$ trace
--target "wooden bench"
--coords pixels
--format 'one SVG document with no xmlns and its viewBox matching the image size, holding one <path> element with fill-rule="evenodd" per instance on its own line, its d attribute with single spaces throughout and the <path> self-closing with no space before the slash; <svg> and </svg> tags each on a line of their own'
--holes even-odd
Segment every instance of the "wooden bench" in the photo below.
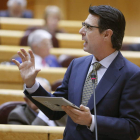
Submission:
<svg viewBox="0 0 140 140">
<path fill-rule="evenodd" d="M 82 38 L 80 34 L 74 34 L 62 33 L 58 33 L 57 32 L 56 37 L 59 41 L 60 47 L 63 48 L 83 48 L 83 44 L 84 40 L 83 42 Z M 20 31 L 4 30 L 0 30 L 0 36 L 1 44 L 4 45 L 19 45 L 20 40 L 23 36 L 24 35 L 24 31 Z"/>
<path fill-rule="evenodd" d="M 59 40 L 60 48 L 75 48 L 82 49 L 83 47 L 84 40 L 83 42 L 82 37 L 80 34 L 73 34 L 61 33 L 57 33 L 56 38 Z M 24 32 L 23 31 L 19 31 L 5 30 L 0 30 L 0 36 L 1 44 L 4 45 L 19 45 L 19 43 L 21 38 L 24 34 Z M 133 43 L 137 44 L 135 43 L 140 43 L 140 37 L 137 37 L 125 36 L 123 42 L 125 44 Z"/>
<path fill-rule="evenodd" d="M 44 24 L 44 20 L 42 19 L 26 19 L 12 18 L 0 17 L 0 19 L 1 29 L 8 30 L 19 30 L 23 31 L 27 29 L 28 27 L 39 26 L 43 26 Z M 61 29 L 64 29 L 66 32 L 71 33 L 79 33 L 79 31 L 82 26 L 82 21 L 78 21 L 66 20 L 60 20 L 58 27 Z"/>
<path fill-rule="evenodd" d="M 1 53 L 0 58 L 0 62 L 12 60 L 11 59 L 16 53 L 17 55 L 17 52 L 21 49 L 19 48 L 24 48 L 27 52 L 30 48 L 29 47 L 17 46 L 1 45 L 0 46 L 0 55 Z M 86 52 L 83 51 L 85 50 L 79 49 L 75 49 L 59 48 L 52 48 L 50 51 L 51 54 L 56 56 L 57 57 L 58 57 L 63 54 L 65 54 L 73 56 L 80 57 L 85 56 L 90 54 Z"/>
<path fill-rule="evenodd" d="M 10 66 L 0 65 L 0 89 L 23 89 L 23 82 L 18 69 L 17 66 Z M 38 77 L 42 77 L 47 79 L 50 83 L 51 84 L 55 82 L 55 81 L 59 79 L 63 79 L 63 77 L 66 71 L 66 68 L 46 68 L 42 69 L 38 74 Z"/>
<path fill-rule="evenodd" d="M 39 126 L 23 125 L 4 125 L 0 124 L 0 136 L 2 140 L 47 140 L 62 139 L 63 137 L 63 135 L 64 127 L 60 127 L 44 126 Z"/>
<path fill-rule="evenodd" d="M 0 124 L 0 134 L 1 140 L 51 140 L 62 139 L 63 137 L 63 133 L 65 128 L 64 127 L 60 127 L 56 126 L 58 127 L 46 126 L 39 126 L 23 125 L 4 125 Z M 140 138 L 138 139 L 139 140 L 140 140 Z"/>
<path fill-rule="evenodd" d="M 23 97 L 24 97 L 23 89 L 21 90 L 7 89 L 0 89 L 0 105 L 6 102 L 15 101 L 24 101 Z M 52 95 L 54 92 L 55 91 L 52 91 Z"/>
<path fill-rule="evenodd" d="M 5 89 L 0 89 L 0 105 L 6 102 L 13 101 L 24 101 L 23 96 L 24 98 L 23 90 L 19 90 Z"/>
<path fill-rule="evenodd" d="M 81 49 L 75 49 L 59 48 L 53 48 L 50 50 L 51 54 L 52 54 L 58 57 L 63 54 L 67 54 L 72 56 L 79 57 L 90 55 L 89 53 L 85 52 Z M 0 62 L 5 61 L 9 61 L 12 57 L 14 55 L 18 53 L 16 52 L 20 50 L 20 46 L 16 46 L 12 47 L 13 46 L 8 46 L 0 45 Z M 127 58 L 127 59 L 140 67 L 140 52 L 132 51 L 121 51 L 124 57 Z M 28 50 L 30 48 L 28 47 L 21 47 L 26 49 L 24 50 Z"/>
</svg>

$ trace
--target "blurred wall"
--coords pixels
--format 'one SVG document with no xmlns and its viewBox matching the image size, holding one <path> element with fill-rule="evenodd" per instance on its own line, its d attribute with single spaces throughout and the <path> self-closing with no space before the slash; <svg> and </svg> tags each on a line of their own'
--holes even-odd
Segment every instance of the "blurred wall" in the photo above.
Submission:
<svg viewBox="0 0 140 140">
<path fill-rule="evenodd" d="M 47 5 L 56 5 L 60 7 L 63 13 L 63 19 L 70 20 L 80 20 L 84 21 L 86 18 L 88 14 L 88 7 L 91 5 L 100 5 L 104 4 L 112 6 L 117 8 L 122 11 L 126 19 L 126 31 L 125 35 L 130 36 L 140 36 L 140 0 L 27 0 L 28 2 L 27 10 L 28 9 L 33 10 L 35 19 L 36 18 L 43 18 L 43 16 L 44 10 Z M 1 10 L 4 4 L 8 0 L 1 0 L 0 4 L 0 8 Z"/>
</svg>

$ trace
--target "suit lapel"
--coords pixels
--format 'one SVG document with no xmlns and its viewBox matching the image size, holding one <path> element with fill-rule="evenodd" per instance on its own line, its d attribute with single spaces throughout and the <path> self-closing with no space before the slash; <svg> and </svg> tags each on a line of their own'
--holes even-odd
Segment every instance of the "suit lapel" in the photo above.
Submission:
<svg viewBox="0 0 140 140">
<path fill-rule="evenodd" d="M 92 55 L 88 57 L 84 60 L 84 62 L 79 65 L 81 66 L 79 66 L 77 71 L 75 83 L 76 83 L 74 89 L 74 93 L 75 99 L 74 97 L 75 102 L 74 100 L 75 105 L 80 106 L 81 102 L 81 100 L 83 89 L 84 83 L 89 69 L 93 56 Z"/>
<path fill-rule="evenodd" d="M 95 91 L 96 97 L 96 106 L 101 100 L 114 85 L 117 80 L 121 75 L 120 70 L 124 65 L 123 57 L 119 51 L 119 53 L 117 57 L 116 57 L 109 67 L 105 73 L 97 86 Z M 91 111 L 94 107 L 93 95 L 92 95 L 89 101 L 87 106 L 90 108 Z"/>
</svg>

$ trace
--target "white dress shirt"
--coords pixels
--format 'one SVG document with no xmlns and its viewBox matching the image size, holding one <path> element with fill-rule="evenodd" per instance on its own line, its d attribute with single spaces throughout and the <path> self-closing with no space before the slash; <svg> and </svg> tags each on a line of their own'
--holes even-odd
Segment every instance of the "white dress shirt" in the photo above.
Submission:
<svg viewBox="0 0 140 140">
<path fill-rule="evenodd" d="M 92 71 L 93 67 L 93 65 L 95 62 L 99 62 L 102 66 L 97 70 L 98 82 L 96 83 L 100 83 L 99 82 L 103 76 L 110 65 L 116 57 L 118 55 L 118 51 L 116 51 L 114 52 L 105 58 L 100 61 L 97 61 L 95 57 L 93 55 L 93 57 L 90 68 L 89 69 L 87 76 L 88 76 L 88 74 Z M 30 88 L 26 88 L 26 90 L 30 93 L 32 93 L 36 91 L 39 87 L 39 83 L 38 82 L 34 82 L 36 83 Z M 93 132 L 94 130 L 94 115 L 92 115 L 92 123 L 89 129 Z"/>
<path fill-rule="evenodd" d="M 97 61 L 95 57 L 93 55 L 93 58 L 88 72 L 87 77 L 89 74 L 93 69 L 93 65 L 95 62 L 99 62 L 102 66 L 97 70 L 97 75 L 98 79 L 97 83 L 99 83 L 101 79 L 110 65 L 114 59 L 115 59 L 118 54 L 118 51 L 115 51 L 115 52 L 111 54 L 105 58 L 100 61 Z M 92 115 L 92 121 L 91 125 L 89 129 L 93 132 L 94 130 L 94 115 Z"/>
<path fill-rule="evenodd" d="M 43 60 L 40 56 L 37 56 L 39 55 L 34 54 L 35 60 L 35 67 L 36 69 L 40 69 L 44 67 L 49 67 L 49 66 L 47 63 L 46 64 L 44 60 L 45 66 L 42 62 Z"/>
<path fill-rule="evenodd" d="M 44 121 L 48 126 L 56 126 L 55 122 L 54 121 L 49 119 L 40 109 L 39 112 L 37 116 L 38 117 Z"/>
</svg>

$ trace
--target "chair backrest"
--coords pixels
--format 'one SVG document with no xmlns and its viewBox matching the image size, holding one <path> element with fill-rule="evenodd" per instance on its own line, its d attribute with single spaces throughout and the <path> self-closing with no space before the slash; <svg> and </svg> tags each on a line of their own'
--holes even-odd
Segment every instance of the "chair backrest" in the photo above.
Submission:
<svg viewBox="0 0 140 140">
<path fill-rule="evenodd" d="M 25 32 L 23 37 L 21 39 L 19 45 L 22 46 L 28 46 L 28 37 L 30 34 L 32 32 L 38 29 L 40 29 L 40 27 L 36 27 L 38 26 L 34 27 L 31 27 L 27 28 Z"/>
<path fill-rule="evenodd" d="M 134 51 L 140 51 L 140 44 L 130 43 L 126 44 L 123 44 L 121 50 Z"/>
<path fill-rule="evenodd" d="M 60 79 L 56 81 L 51 85 L 52 91 L 55 91 L 59 85 L 60 86 L 62 84 L 62 80 L 64 79 Z"/>
<path fill-rule="evenodd" d="M 7 124 L 7 121 L 9 113 L 18 105 L 21 105 L 25 103 L 26 102 L 18 101 L 11 101 L 13 102 L 8 102 L 4 103 L 1 105 L 0 106 L 0 124 Z"/>
<path fill-rule="evenodd" d="M 75 58 L 76 58 L 78 57 L 62 54 L 64 55 L 60 55 L 58 59 L 58 60 L 62 67 L 68 67 L 71 61 Z"/>
</svg>

